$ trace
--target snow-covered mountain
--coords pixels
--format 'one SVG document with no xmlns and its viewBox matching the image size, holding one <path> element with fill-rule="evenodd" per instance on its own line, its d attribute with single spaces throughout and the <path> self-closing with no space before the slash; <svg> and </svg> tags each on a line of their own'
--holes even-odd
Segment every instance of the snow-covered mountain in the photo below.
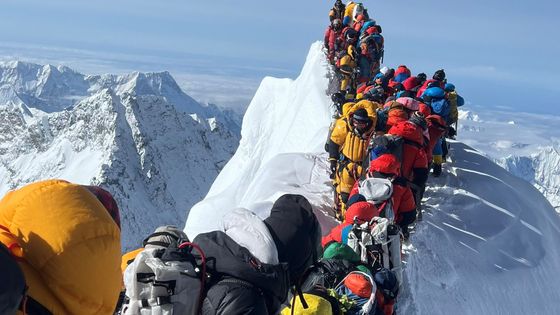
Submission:
<svg viewBox="0 0 560 315">
<path fill-rule="evenodd" d="M 451 162 L 445 165 L 443 177 L 429 180 L 429 188 L 424 200 L 426 211 L 424 219 L 416 228 L 405 258 L 405 282 L 397 308 L 398 314 L 555 314 L 560 312 L 560 301 L 557 296 L 560 279 L 560 248 L 556 245 L 560 235 L 560 220 L 549 203 L 534 187 L 495 164 L 483 154 L 462 142 L 453 142 L 450 156 Z M 297 193 L 306 196 L 312 204 L 326 234 L 336 222 L 331 218 L 332 194 L 323 147 L 330 121 L 330 103 L 325 93 L 328 83 L 328 67 L 319 43 L 315 43 L 311 48 L 300 76 L 295 80 L 266 78 L 262 83 L 245 116 L 242 128 L 242 138 L 238 150 L 219 175 L 206 198 L 191 209 L 184 230 L 191 238 L 199 233 L 221 228 L 220 220 L 236 207 L 248 208 L 264 219 L 268 215 L 273 202 L 283 193 Z"/>
<path fill-rule="evenodd" d="M 49 178 L 63 178 L 77 183 L 101 185 L 113 193 L 121 209 L 123 240 L 123 250 L 139 246 L 142 239 L 161 224 L 181 225 L 186 219 L 186 210 L 205 196 L 213 180 L 235 151 L 239 142 L 239 127 L 235 117 L 229 117 L 214 106 L 202 106 L 180 90 L 170 73 L 134 73 L 122 76 L 109 75 L 85 76 L 65 67 L 44 66 L 20 62 L 0 63 L 0 194 L 28 183 Z"/>
<path fill-rule="evenodd" d="M 498 111 L 479 108 L 473 110 L 461 111 L 459 127 L 458 139 L 478 149 L 501 166 L 515 175 L 533 184 L 550 202 L 560 214 L 560 128 L 560 116 L 533 114 L 504 110 Z"/>
</svg>

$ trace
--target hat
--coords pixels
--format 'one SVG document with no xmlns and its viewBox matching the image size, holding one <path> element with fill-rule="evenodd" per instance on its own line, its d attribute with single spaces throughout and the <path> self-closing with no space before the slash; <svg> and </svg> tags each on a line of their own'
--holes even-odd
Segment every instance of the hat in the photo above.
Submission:
<svg viewBox="0 0 560 315">
<path fill-rule="evenodd" d="M 412 115 L 409 119 L 410 122 L 422 128 L 422 130 L 426 130 L 427 128 L 427 124 L 426 120 L 424 116 L 421 112 L 417 111 L 412 114 Z"/>
<path fill-rule="evenodd" d="M 446 75 L 443 69 L 439 69 L 434 73 L 433 78 L 435 80 L 441 81 L 445 80 L 446 76 Z"/>
<path fill-rule="evenodd" d="M 399 176 L 400 172 L 401 162 L 397 159 L 395 155 L 391 154 L 383 154 L 378 157 L 370 162 L 369 172 L 376 172 L 395 175 Z"/>
<path fill-rule="evenodd" d="M 419 102 L 413 98 L 411 97 L 400 97 L 395 100 L 399 103 L 410 110 L 415 111 L 419 110 Z"/>
<path fill-rule="evenodd" d="M 427 80 L 427 75 L 424 73 L 419 73 L 416 77 L 419 82 L 420 83 L 421 83 Z"/>
<path fill-rule="evenodd" d="M 364 201 L 355 202 L 347 208 L 345 215 L 345 222 L 350 224 L 354 222 L 354 218 L 357 218 L 361 223 L 365 222 L 369 222 L 373 217 L 379 214 L 377 210 L 376 206 L 364 200 Z"/>
<path fill-rule="evenodd" d="M 361 108 L 358 108 L 353 114 L 353 119 L 356 120 L 364 122 L 366 122 L 370 121 L 370 118 L 368 117 L 368 113 L 365 109 Z"/>
</svg>

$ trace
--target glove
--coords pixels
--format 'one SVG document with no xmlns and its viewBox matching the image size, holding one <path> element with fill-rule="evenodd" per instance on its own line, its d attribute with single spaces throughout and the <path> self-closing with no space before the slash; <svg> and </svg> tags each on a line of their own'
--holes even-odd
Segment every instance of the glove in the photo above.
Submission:
<svg viewBox="0 0 560 315">
<path fill-rule="evenodd" d="M 330 169 L 331 173 L 330 178 L 333 179 L 336 177 L 336 172 L 337 164 L 338 164 L 336 160 L 334 159 L 330 159 Z"/>
</svg>

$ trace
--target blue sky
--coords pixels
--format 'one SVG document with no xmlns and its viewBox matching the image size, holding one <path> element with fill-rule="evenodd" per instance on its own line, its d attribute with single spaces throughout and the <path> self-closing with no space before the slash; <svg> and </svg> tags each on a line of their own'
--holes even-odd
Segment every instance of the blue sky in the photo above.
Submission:
<svg viewBox="0 0 560 315">
<path fill-rule="evenodd" d="M 0 12 L 0 58 L 66 64 L 84 73 L 120 73 L 134 71 L 170 71 L 189 94 L 200 100 L 244 108 L 264 76 L 297 77 L 311 43 L 321 39 L 328 21 L 327 12 L 334 1 L 262 1 L 250 0 L 236 1 L 216 0 L 212 1 L 172 0 L 161 1 L 127 0 L 112 1 L 4 0 Z M 557 1 L 486 1 L 393 0 L 389 1 L 364 1 L 372 16 L 382 25 L 386 42 L 386 65 L 395 67 L 406 63 L 413 71 L 431 73 L 439 68 L 445 68 L 449 78 L 470 103 L 483 106 L 511 107 L 517 110 L 555 114 L 559 105 L 556 97 L 560 89 L 560 36 L 556 33 L 560 26 L 557 15 L 560 7 Z"/>
</svg>

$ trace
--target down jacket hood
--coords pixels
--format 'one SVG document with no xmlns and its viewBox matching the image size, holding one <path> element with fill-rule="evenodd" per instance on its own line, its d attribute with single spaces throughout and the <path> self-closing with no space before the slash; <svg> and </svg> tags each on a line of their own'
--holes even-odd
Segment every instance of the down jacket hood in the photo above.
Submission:
<svg viewBox="0 0 560 315">
<path fill-rule="evenodd" d="M 408 121 L 402 121 L 392 127 L 388 132 L 388 134 L 397 135 L 402 137 L 407 140 L 412 141 L 422 146 L 424 141 L 421 129 L 414 124 Z"/>
<path fill-rule="evenodd" d="M 268 229 L 261 219 L 255 214 L 249 210 L 244 208 L 237 208 L 225 216 L 222 222 L 222 230 L 238 244 L 248 249 L 260 262 L 268 264 L 279 264 L 277 249 L 273 239 Z"/>
<path fill-rule="evenodd" d="M 0 202 L 0 224 L 9 228 L 9 232 L 17 237 L 18 242 L 23 250 L 23 257 L 19 263 L 29 288 L 28 295 L 53 314 L 113 314 L 121 288 L 122 277 L 120 267 L 121 259 L 120 230 L 102 204 L 85 187 L 58 180 L 49 180 L 28 185 L 7 194 Z"/>
<path fill-rule="evenodd" d="M 270 216 L 264 220 L 275 242 L 278 249 L 278 254 L 280 262 L 287 262 L 289 267 L 290 281 L 295 284 L 311 264 L 319 259 L 322 251 L 321 244 L 321 228 L 313 212 L 310 204 L 306 198 L 300 195 L 295 195 L 287 194 L 280 197 L 273 205 Z"/>
</svg>

